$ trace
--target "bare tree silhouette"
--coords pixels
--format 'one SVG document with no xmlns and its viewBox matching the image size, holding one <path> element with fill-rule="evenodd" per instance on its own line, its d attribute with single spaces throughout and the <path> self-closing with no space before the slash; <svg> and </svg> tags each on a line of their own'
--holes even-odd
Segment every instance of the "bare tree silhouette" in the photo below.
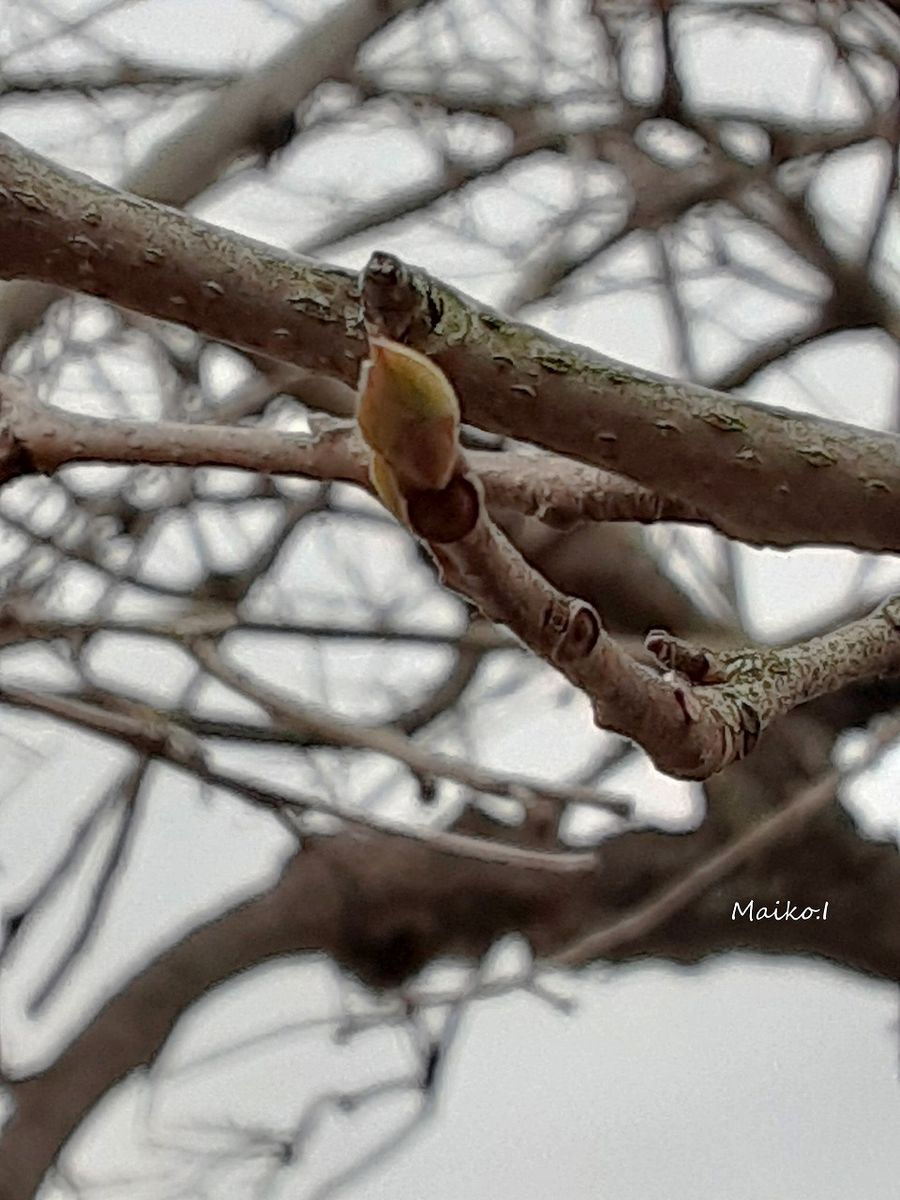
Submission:
<svg viewBox="0 0 900 1200">
<path fill-rule="evenodd" d="M 896 374 L 899 21 L 890 2 L 599 0 L 587 5 L 346 0 L 304 20 L 260 0 L 257 13 L 278 28 L 270 58 L 209 70 L 164 62 L 147 25 L 141 54 L 121 55 L 115 25 L 130 6 L 109 2 L 75 18 L 10 0 L 0 108 L 0 330 L 7 373 L 0 378 L 0 680 L 6 997 L 0 1051 L 9 1116 L 0 1134 L 0 1200 L 25 1200 L 48 1178 L 90 1192 L 61 1151 L 112 1088 L 158 1061 L 181 1017 L 211 990 L 278 958 L 326 959 L 373 993 L 364 1011 L 332 1015 L 339 1032 L 399 1023 L 418 1054 L 413 1070 L 317 1100 L 279 1130 L 231 1129 L 227 1156 L 256 1161 L 261 1181 L 295 1169 L 325 1113 L 411 1097 L 410 1117 L 380 1145 L 309 1194 L 331 1195 L 402 1140 L 434 1102 L 443 1056 L 474 998 L 520 987 L 547 996 L 547 971 L 648 958 L 691 964 L 728 949 L 817 957 L 881 980 L 900 980 L 900 870 L 895 843 L 866 837 L 840 801 L 846 787 L 900 738 L 900 605 L 887 556 L 900 552 L 900 452 L 894 396 L 869 394 L 871 374 L 841 408 L 827 384 L 837 358 Z M 88 960 L 142 851 L 153 806 L 177 790 L 190 810 L 242 815 L 280 872 L 199 912 L 104 984 L 106 999 L 50 1059 L 20 1067 L 13 1012 L 42 1013 Z M 798 612 L 774 645 L 744 586 L 738 543 L 793 552 L 809 544 L 856 551 L 839 611 Z M 558 738 L 560 705 L 569 703 L 563 775 L 511 767 L 504 740 L 526 719 L 531 742 Z M 649 766 L 702 790 L 702 815 L 663 830 L 646 814 L 660 779 Z M 528 942 L 531 964 L 497 982 L 482 970 L 491 948 L 509 934 Z M 734 921 L 734 904 L 749 899 L 768 912 L 798 897 L 810 918 Z M 442 990 L 416 977 L 447 959 L 471 965 L 465 982 Z M 866 730 L 857 759 L 835 757 L 837 739 Z M 644 774 L 627 795 L 614 781 L 624 764 Z M 58 761 L 73 782 L 40 783 Z M 608 356 L 638 357 L 665 376 Z"/>
</svg>

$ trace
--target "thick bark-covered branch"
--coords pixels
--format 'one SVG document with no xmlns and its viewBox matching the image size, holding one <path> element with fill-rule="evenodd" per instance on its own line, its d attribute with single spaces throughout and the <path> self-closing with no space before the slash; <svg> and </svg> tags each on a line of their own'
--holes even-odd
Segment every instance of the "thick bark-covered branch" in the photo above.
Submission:
<svg viewBox="0 0 900 1200">
<path fill-rule="evenodd" d="M 720 531 L 743 540 L 787 546 L 812 541 L 876 550 L 900 550 L 900 441 L 898 437 L 737 401 L 720 393 L 643 372 L 502 318 L 425 275 L 379 255 L 366 275 L 371 306 L 380 305 L 385 331 L 440 363 L 459 396 L 465 420 L 620 473 L 695 508 Z M 119 193 L 56 166 L 0 136 L 0 270 L 5 275 L 56 283 L 189 327 L 211 337 L 355 384 L 366 347 L 356 280 L 346 272 L 287 255 L 150 202 Z"/>
<path fill-rule="evenodd" d="M 290 114 L 326 80 L 349 74 L 361 45 L 398 15 L 419 4 L 422 0 L 345 0 L 316 23 L 307 25 L 271 58 L 219 90 L 175 135 L 156 147 L 127 175 L 124 186 L 127 190 L 162 203 L 182 206 L 216 182 L 230 162 L 241 153 L 256 148 L 265 129 L 280 118 Z M 23 283 L 0 287 L 0 354 L 21 334 L 34 328 L 50 303 L 57 297 L 55 289 Z"/>
<path fill-rule="evenodd" d="M 441 366 L 457 390 L 465 420 L 492 431 L 530 440 L 550 449 L 621 473 L 657 491 L 692 504 L 710 515 L 717 529 L 735 538 L 784 545 L 812 540 L 871 549 L 897 549 L 900 520 L 900 437 L 735 400 L 724 394 L 633 368 L 503 318 L 387 254 L 376 254 L 364 272 L 363 287 L 367 318 L 388 336 L 426 354 Z"/>
<path fill-rule="evenodd" d="M 339 269 L 323 267 L 192 218 L 186 214 L 131 194 L 120 193 L 32 154 L 7 137 L 0 137 L 0 272 L 5 278 L 26 278 L 109 299 L 123 307 L 187 326 L 213 338 L 314 369 L 354 384 L 365 351 L 355 277 Z"/>
</svg>

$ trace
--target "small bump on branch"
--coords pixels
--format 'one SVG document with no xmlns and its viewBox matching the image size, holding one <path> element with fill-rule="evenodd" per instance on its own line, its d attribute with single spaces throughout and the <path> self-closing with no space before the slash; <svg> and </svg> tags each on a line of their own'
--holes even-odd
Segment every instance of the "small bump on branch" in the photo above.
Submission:
<svg viewBox="0 0 900 1200">
<path fill-rule="evenodd" d="M 390 338 L 394 341 L 416 343 L 433 332 L 441 317 L 440 306 L 434 297 L 420 289 L 410 268 L 394 255 L 380 251 L 374 253 L 360 275 L 360 288 L 365 321 L 370 332 Z"/>
</svg>

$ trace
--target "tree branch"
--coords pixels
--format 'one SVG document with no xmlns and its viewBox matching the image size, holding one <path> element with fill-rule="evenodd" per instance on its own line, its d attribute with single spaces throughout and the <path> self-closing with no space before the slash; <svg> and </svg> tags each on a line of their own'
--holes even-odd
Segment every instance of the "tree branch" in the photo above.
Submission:
<svg viewBox="0 0 900 1200">
<path fill-rule="evenodd" d="M 433 358 L 451 379 L 468 422 L 619 472 L 653 490 L 695 507 L 728 536 L 783 546 L 815 541 L 874 550 L 900 550 L 900 437 L 739 401 L 711 390 L 643 372 L 504 319 L 418 271 L 380 254 L 364 273 L 369 309 L 379 312 L 387 334 Z M 357 284 L 348 273 L 289 256 L 150 202 L 122 194 L 62 170 L 0 137 L 0 237 L 4 246 L 3 274 L 56 282 L 195 329 L 208 336 L 355 384 L 365 349 Z"/>
<path fill-rule="evenodd" d="M 17 1110 L 0 1135 L 0 1200 L 28 1200 L 75 1127 L 106 1092 L 135 1069 L 152 1063 L 182 1012 L 216 985 L 255 965 L 282 955 L 324 953 L 376 988 L 395 986 L 432 960 L 446 955 L 478 960 L 504 934 L 515 930 L 529 939 L 538 957 L 551 958 L 582 936 L 632 911 L 634 897 L 682 879 L 715 849 L 707 831 L 679 836 L 648 832 L 629 833 L 605 843 L 598 871 L 563 876 L 445 855 L 428 846 L 379 835 L 375 852 L 371 835 L 345 834 L 311 843 L 290 862 L 271 892 L 205 925 L 154 961 L 100 1011 L 87 1029 L 45 1071 L 10 1085 Z M 772 953 L 809 953 L 891 980 L 900 979 L 900 926 L 888 916 L 900 905 L 900 861 L 893 846 L 860 845 L 857 870 L 865 873 L 866 888 L 844 881 L 846 865 L 833 839 L 813 824 L 799 847 L 788 837 L 728 882 L 696 899 L 676 917 L 608 950 L 609 960 L 626 961 L 652 955 L 690 964 L 734 947 Z M 733 902 L 752 896 L 760 906 L 783 900 L 787 891 L 809 907 L 831 902 L 828 920 L 733 922 Z"/>
</svg>

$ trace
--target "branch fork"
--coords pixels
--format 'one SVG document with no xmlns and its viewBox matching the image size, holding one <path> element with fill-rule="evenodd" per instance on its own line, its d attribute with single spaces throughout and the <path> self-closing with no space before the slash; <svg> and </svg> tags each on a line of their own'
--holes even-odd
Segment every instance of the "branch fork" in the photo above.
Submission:
<svg viewBox="0 0 900 1200">
<path fill-rule="evenodd" d="M 473 601 L 487 617 L 507 625 L 532 651 L 552 664 L 591 699 L 596 724 L 638 741 L 659 769 L 678 778 L 702 780 L 749 754 L 770 721 L 799 704 L 863 677 L 900 671 L 900 596 L 890 599 L 870 615 L 830 633 L 783 649 L 736 649 L 717 654 L 654 629 L 644 643 L 659 665 L 658 670 L 637 661 L 609 636 L 596 609 L 559 592 L 524 559 L 495 524 L 486 506 L 483 487 L 459 443 L 459 404 L 452 385 L 437 363 L 396 339 L 411 332 L 423 318 L 422 298 L 403 265 L 389 255 L 375 255 L 363 274 L 360 287 L 371 354 L 360 375 L 358 425 L 371 453 L 370 476 L 383 503 L 427 545 L 447 585 Z M 440 321 L 440 311 L 431 310 L 430 319 Z"/>
</svg>

